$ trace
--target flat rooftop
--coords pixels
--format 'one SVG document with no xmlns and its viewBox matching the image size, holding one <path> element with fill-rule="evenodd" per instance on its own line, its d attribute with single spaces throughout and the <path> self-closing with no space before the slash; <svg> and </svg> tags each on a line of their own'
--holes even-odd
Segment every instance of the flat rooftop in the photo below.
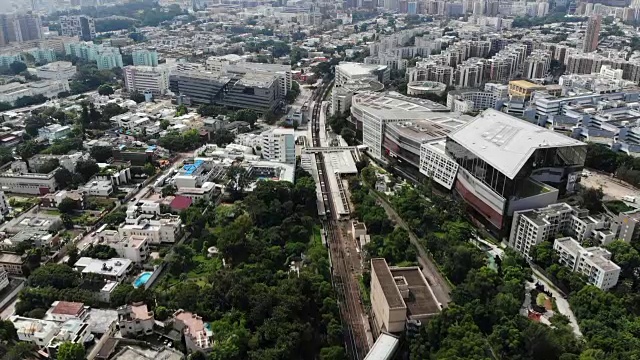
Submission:
<svg viewBox="0 0 640 360">
<path fill-rule="evenodd" d="M 450 109 L 441 104 L 428 100 L 408 97 L 395 92 L 385 93 L 364 92 L 353 96 L 351 104 L 370 113 L 385 119 L 386 120 L 421 120 L 426 118 L 432 112 L 446 112 Z"/>
<path fill-rule="evenodd" d="M 367 64 L 351 62 L 342 62 L 336 66 L 339 70 L 339 71 L 343 72 L 349 76 L 367 75 L 372 73 L 374 71 L 383 70 L 388 67 L 385 65 L 381 65 Z"/>
<path fill-rule="evenodd" d="M 525 80 L 514 80 L 509 82 L 509 85 L 512 85 L 520 87 L 527 90 L 544 89 L 545 89 L 545 85 L 541 85 Z"/>
<path fill-rule="evenodd" d="M 501 172 L 512 180 L 536 149 L 544 148 L 587 146 L 585 143 L 509 115 L 493 109 L 487 109 L 465 125 L 448 135 L 452 139 Z"/>
<path fill-rule="evenodd" d="M 391 358 L 395 352 L 399 345 L 399 338 L 395 336 L 386 333 L 382 333 L 378 338 L 372 347 L 367 354 L 364 360 L 387 360 Z"/>
<path fill-rule="evenodd" d="M 419 267 L 409 267 L 405 268 L 391 267 L 390 271 L 393 277 L 403 276 L 409 288 L 409 299 L 404 299 L 408 312 L 408 317 L 413 316 L 420 316 L 439 313 L 440 311 L 440 307 L 422 273 Z"/>
<path fill-rule="evenodd" d="M 445 136 L 473 119 L 470 115 L 431 112 L 424 115 L 424 119 L 404 122 L 391 123 L 387 124 L 389 130 L 394 131 L 403 136 L 421 143 L 432 140 L 445 137 Z"/>
<path fill-rule="evenodd" d="M 406 306 L 402 298 L 402 296 L 396 285 L 394 278 L 384 258 L 371 259 L 371 266 L 382 288 L 385 297 L 390 308 L 405 308 Z"/>
</svg>

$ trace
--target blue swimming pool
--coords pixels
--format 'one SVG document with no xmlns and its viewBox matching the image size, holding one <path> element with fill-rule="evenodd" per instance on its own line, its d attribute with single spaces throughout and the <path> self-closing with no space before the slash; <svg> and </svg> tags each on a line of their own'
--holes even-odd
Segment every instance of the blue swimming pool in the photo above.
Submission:
<svg viewBox="0 0 640 360">
<path fill-rule="evenodd" d="M 151 276 L 153 274 L 150 272 L 143 272 L 138 276 L 134 282 L 134 287 L 137 288 L 144 286 Z"/>
</svg>

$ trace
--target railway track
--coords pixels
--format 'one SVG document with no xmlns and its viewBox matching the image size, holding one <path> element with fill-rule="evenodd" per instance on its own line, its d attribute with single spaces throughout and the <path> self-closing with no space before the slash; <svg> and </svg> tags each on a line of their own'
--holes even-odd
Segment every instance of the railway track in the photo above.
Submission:
<svg viewBox="0 0 640 360">
<path fill-rule="evenodd" d="M 332 282 L 338 298 L 344 334 L 345 346 L 350 359 L 362 360 L 368 351 L 368 346 L 364 324 L 365 312 L 361 301 L 358 280 L 354 272 L 354 261 L 357 254 L 348 247 L 347 240 L 343 235 L 334 205 L 332 192 L 329 188 L 329 177 L 333 174 L 328 174 L 325 167 L 323 153 L 317 153 L 315 159 L 319 177 L 325 212 L 325 229 L 331 258 L 332 270 Z M 312 98 L 315 102 L 312 111 L 312 143 L 314 147 L 321 147 L 320 132 L 326 129 L 321 129 L 319 120 L 322 109 L 322 98 L 331 84 L 327 83 L 317 89 Z"/>
</svg>

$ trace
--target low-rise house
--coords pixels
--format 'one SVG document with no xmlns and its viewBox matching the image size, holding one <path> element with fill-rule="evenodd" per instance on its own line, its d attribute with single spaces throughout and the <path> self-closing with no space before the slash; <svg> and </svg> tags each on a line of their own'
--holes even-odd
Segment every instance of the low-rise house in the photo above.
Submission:
<svg viewBox="0 0 640 360">
<path fill-rule="evenodd" d="M 114 249 L 119 256 L 128 259 L 137 264 L 140 264 L 144 262 L 148 259 L 150 254 L 149 241 L 146 236 L 133 235 L 123 238 L 117 231 L 111 230 L 104 230 L 101 232 L 96 234 L 99 242 Z"/>
<path fill-rule="evenodd" d="M 58 349 L 63 343 L 68 342 L 76 343 L 84 345 L 84 343 L 88 341 L 90 337 L 89 324 L 83 321 L 76 319 L 70 319 L 60 325 L 57 332 L 47 345 L 46 350 L 50 358 L 54 359 L 57 358 Z"/>
<path fill-rule="evenodd" d="M 38 129 L 38 138 L 48 141 L 49 143 L 53 143 L 54 141 L 66 138 L 72 132 L 72 128 L 68 125 L 52 124 L 53 125 L 46 126 Z"/>
<path fill-rule="evenodd" d="M 199 315 L 180 309 L 173 314 L 173 324 L 174 328 L 182 333 L 184 337 L 187 350 L 188 353 L 197 352 L 201 352 L 206 353 L 212 350 L 214 344 L 212 331 L 205 323 Z"/>
<path fill-rule="evenodd" d="M 83 276 L 87 274 L 93 274 L 98 276 L 107 281 L 118 282 L 118 283 L 122 282 L 132 269 L 132 260 L 121 258 L 114 258 L 106 260 L 95 259 L 87 257 L 81 257 L 74 265 L 75 270 L 81 272 Z"/>
<path fill-rule="evenodd" d="M 20 276 L 23 275 L 23 269 L 24 261 L 21 256 L 14 253 L 0 252 L 0 269 L 2 269 L 8 273 L 12 275 L 16 275 Z"/>
<path fill-rule="evenodd" d="M 88 306 L 85 306 L 84 303 L 77 302 L 59 301 L 55 301 L 48 310 L 44 319 L 59 322 L 63 322 L 74 319 L 83 320 L 87 319 L 88 313 Z"/>
<path fill-rule="evenodd" d="M 93 196 L 108 197 L 114 192 L 112 180 L 91 180 L 79 188 L 80 191 L 84 192 L 88 195 Z"/>
<path fill-rule="evenodd" d="M 121 306 L 118 310 L 118 326 L 121 334 L 126 337 L 129 336 L 134 336 L 149 335 L 153 333 L 153 329 L 155 322 L 154 313 L 148 310 L 147 305 L 141 302 L 137 302 L 130 305 Z"/>
<path fill-rule="evenodd" d="M 56 234 L 51 234 L 49 231 L 35 228 L 27 228 L 10 237 L 2 240 L 0 247 L 3 249 L 8 250 L 12 249 L 19 244 L 26 242 L 35 248 L 44 248 L 46 247 L 53 248 L 59 245 L 60 237 Z"/>
<path fill-rule="evenodd" d="M 76 190 L 59 190 L 58 192 L 46 194 L 40 198 L 40 202 L 41 206 L 45 207 L 54 208 L 58 207 L 62 201 L 67 198 L 73 200 L 76 204 L 76 209 L 83 209 L 85 205 L 86 195 L 84 192 Z"/>
<path fill-rule="evenodd" d="M 58 332 L 59 328 L 56 322 L 18 316 L 14 315 L 8 319 L 13 323 L 18 335 L 18 340 L 26 342 L 30 342 L 40 347 L 44 347 L 47 346 Z"/>
</svg>

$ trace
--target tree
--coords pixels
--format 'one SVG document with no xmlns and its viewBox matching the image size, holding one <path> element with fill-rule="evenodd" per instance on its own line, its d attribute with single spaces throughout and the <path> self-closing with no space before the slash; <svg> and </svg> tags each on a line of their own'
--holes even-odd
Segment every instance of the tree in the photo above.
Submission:
<svg viewBox="0 0 640 360">
<path fill-rule="evenodd" d="M 0 340 L 6 342 L 12 342 L 18 340 L 17 331 L 13 323 L 9 320 L 0 320 Z"/>
<path fill-rule="evenodd" d="M 224 146 L 228 144 L 233 142 L 235 139 L 235 135 L 229 131 L 225 129 L 218 129 L 220 130 L 216 130 L 213 134 L 212 141 L 218 146 Z"/>
<path fill-rule="evenodd" d="M 177 190 L 176 186 L 172 185 L 166 185 L 166 186 L 162 188 L 161 195 L 164 197 L 175 195 L 175 194 Z"/>
<path fill-rule="evenodd" d="M 113 226 L 118 225 L 126 220 L 126 213 L 123 209 L 119 209 L 114 211 L 113 211 L 104 217 L 104 222 L 109 225 Z"/>
<path fill-rule="evenodd" d="M 79 275 L 70 266 L 63 264 L 49 263 L 42 266 L 32 272 L 28 279 L 28 285 L 32 287 L 45 287 L 50 286 L 57 289 L 65 289 L 77 286 L 79 281 Z"/>
<path fill-rule="evenodd" d="M 17 147 L 16 151 L 23 161 L 27 163 L 27 167 L 28 166 L 28 162 L 30 158 L 34 155 L 38 153 L 38 146 L 36 142 L 32 140 L 30 140 L 23 143 Z"/>
<path fill-rule="evenodd" d="M 178 117 L 185 115 L 188 113 L 188 109 L 183 103 L 176 108 L 176 111 L 175 116 Z"/>
<path fill-rule="evenodd" d="M 74 200 L 68 197 L 63 198 L 58 205 L 58 210 L 62 213 L 67 214 L 71 213 L 78 208 L 78 203 Z"/>
<path fill-rule="evenodd" d="M 105 85 L 101 85 L 98 89 L 98 93 L 101 95 L 106 96 L 114 94 L 114 89 L 110 85 L 104 84 Z"/>
<path fill-rule="evenodd" d="M 166 307 L 162 306 L 157 306 L 154 312 L 156 320 L 162 321 L 166 320 L 169 316 L 169 311 Z"/>
<path fill-rule="evenodd" d="M 3 358 L 3 360 L 22 360 L 35 358 L 34 353 L 36 350 L 36 345 L 31 342 L 18 342 L 11 347 L 7 353 Z"/>
<path fill-rule="evenodd" d="M 145 164 L 143 169 L 144 173 L 148 176 L 152 176 L 156 173 L 156 169 L 154 165 L 153 164 L 148 162 L 148 163 Z"/>
<path fill-rule="evenodd" d="M 12 73 L 15 75 L 22 73 L 22 72 L 27 70 L 27 65 L 23 62 L 17 61 L 15 61 L 9 65 L 9 67 Z"/>
<path fill-rule="evenodd" d="M 57 184 L 60 189 L 65 189 L 69 187 L 69 186 L 72 182 L 72 178 L 73 176 L 70 171 L 63 167 L 60 167 L 54 174 L 54 180 L 55 178 Z"/>
<path fill-rule="evenodd" d="M 130 95 L 130 99 L 136 102 L 137 103 L 141 103 L 145 101 L 146 101 L 144 94 L 143 94 L 139 92 L 135 92 Z"/>
<path fill-rule="evenodd" d="M 164 130 L 166 130 L 170 125 L 171 124 L 169 120 L 165 119 L 164 119 L 160 121 L 160 128 Z"/>
<path fill-rule="evenodd" d="M 580 198 L 580 207 L 587 209 L 592 213 L 600 213 L 603 209 L 602 201 L 604 194 L 602 188 L 594 189 L 596 188 L 584 188 L 579 192 Z"/>
<path fill-rule="evenodd" d="M 61 219 L 63 226 L 67 229 L 73 229 L 74 227 L 74 223 L 72 218 L 67 214 L 61 214 Z"/>
<path fill-rule="evenodd" d="M 113 151 L 112 147 L 108 146 L 95 146 L 91 148 L 90 153 L 91 157 L 97 161 L 95 162 L 103 163 L 105 162 L 113 156 Z"/>
<path fill-rule="evenodd" d="M 256 114 L 255 111 L 248 109 L 243 109 L 238 111 L 237 111 L 234 116 L 234 121 L 243 121 L 249 123 L 249 125 L 253 128 L 258 118 L 257 112 Z"/>
<path fill-rule="evenodd" d="M 243 167 L 234 165 L 229 167 L 226 175 L 228 182 L 226 188 L 231 195 L 233 199 L 238 199 L 243 191 L 249 183 L 249 178 L 246 169 Z"/>
<path fill-rule="evenodd" d="M 100 169 L 96 162 L 92 160 L 79 160 L 76 165 L 75 171 L 82 176 L 83 180 L 86 181 L 90 180 L 95 174 L 99 172 Z"/>
<path fill-rule="evenodd" d="M 81 257 L 87 257 L 105 260 L 113 258 L 118 257 L 118 255 L 115 249 L 107 245 L 101 244 L 92 244 L 80 253 Z"/>
<path fill-rule="evenodd" d="M 69 342 L 65 342 L 60 345 L 57 354 L 57 360 L 83 360 L 85 357 L 85 349 L 83 345 L 79 343 Z"/>
</svg>

